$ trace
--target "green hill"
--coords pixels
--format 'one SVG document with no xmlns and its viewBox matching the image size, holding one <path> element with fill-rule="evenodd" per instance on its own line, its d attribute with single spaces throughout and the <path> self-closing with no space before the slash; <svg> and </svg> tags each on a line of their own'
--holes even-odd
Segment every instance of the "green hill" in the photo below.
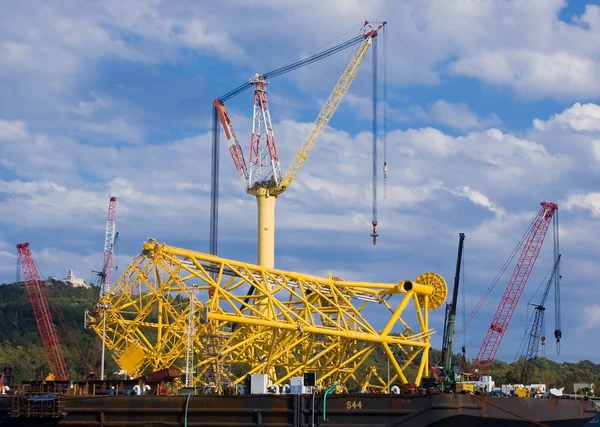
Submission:
<svg viewBox="0 0 600 427">
<path fill-rule="evenodd" d="M 14 283 L 0 286 L 0 324 L 2 328 L 0 335 L 0 367 L 9 366 L 13 368 L 13 380 L 17 382 L 25 380 L 38 380 L 45 377 L 48 372 L 48 367 L 27 293 L 23 284 Z M 59 321 L 56 313 L 52 313 L 72 379 L 83 379 L 90 368 L 98 371 L 99 354 L 95 354 L 95 333 L 83 328 L 84 311 L 94 305 L 98 297 L 98 288 L 76 288 L 61 282 L 53 282 L 47 289 L 49 298 L 58 306 L 72 335 L 72 341 Z M 600 384 L 600 366 L 587 360 L 576 363 L 560 363 L 541 358 L 536 360 L 532 378 L 534 383 L 543 383 L 550 387 L 565 387 L 566 392 L 573 392 L 573 383 L 580 382 Z M 511 364 L 497 360 L 493 366 L 492 374 L 497 385 L 520 382 L 520 376 L 523 360 Z M 371 364 L 375 366 L 382 377 L 386 378 L 387 360 L 382 352 L 375 351 L 372 356 Z M 431 349 L 430 362 L 435 365 L 442 355 L 440 350 Z M 106 357 L 107 372 L 114 372 L 117 368 L 111 357 Z M 457 355 L 453 364 L 459 365 L 459 360 Z"/>
<path fill-rule="evenodd" d="M 13 368 L 13 381 L 38 380 L 45 377 L 48 372 L 48 366 L 29 299 L 23 282 L 0 286 L 0 324 L 2 328 L 0 335 L 0 367 L 8 366 Z M 98 297 L 98 288 L 73 287 L 61 282 L 52 282 L 47 288 L 49 301 L 53 301 L 51 308 L 53 319 L 56 326 L 65 359 L 70 371 L 72 379 L 83 379 L 88 371 L 96 369 L 97 359 L 94 354 L 95 335 L 92 331 L 83 329 L 84 310 L 93 306 Z M 52 305 L 58 307 L 70 332 L 66 331 Z"/>
</svg>

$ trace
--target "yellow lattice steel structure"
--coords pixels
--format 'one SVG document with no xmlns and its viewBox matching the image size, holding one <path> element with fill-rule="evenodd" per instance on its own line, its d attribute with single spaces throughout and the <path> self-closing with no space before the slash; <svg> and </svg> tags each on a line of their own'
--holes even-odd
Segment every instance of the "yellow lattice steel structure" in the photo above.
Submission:
<svg viewBox="0 0 600 427">
<path fill-rule="evenodd" d="M 291 184 L 304 165 L 319 138 L 326 128 L 328 124 L 350 88 L 357 74 L 361 64 L 372 42 L 373 37 L 377 35 L 376 30 L 366 37 L 364 42 L 349 62 L 329 96 L 318 115 L 308 134 L 305 138 L 301 146 L 296 153 L 283 178 L 280 185 L 270 194 L 277 195 L 285 191 Z"/>
<path fill-rule="evenodd" d="M 191 309 L 193 321 L 194 381 L 197 386 L 207 384 L 207 372 L 215 385 L 242 382 L 244 373 L 269 373 L 271 383 L 282 385 L 293 376 L 315 371 L 320 385 L 345 384 L 353 380 L 362 386 L 385 388 L 392 383 L 419 382 L 427 374 L 430 343 L 429 311 L 441 307 L 448 293 L 445 280 L 435 273 L 423 274 L 413 281 L 404 280 L 394 284 L 351 282 L 332 277 L 322 278 L 300 273 L 265 268 L 159 243 L 151 239 L 144 243 L 143 250 L 99 303 L 108 309 L 88 319 L 95 332 L 102 336 L 102 316 L 106 315 L 106 345 L 121 368 L 133 376 L 152 371 L 175 367 L 183 370 L 186 365 L 186 341 Z M 389 384 L 366 361 L 376 351 L 389 359 L 392 373 Z M 368 320 L 366 316 L 377 317 L 381 330 Z M 224 364 L 230 365 L 237 376 L 221 369 Z M 413 319 L 414 327 L 404 320 L 406 316 Z M 412 374 L 407 378 L 406 371 L 410 365 Z M 377 379 L 376 383 L 369 385 L 369 379 Z M 190 305 L 192 291 L 195 296 Z"/>
</svg>

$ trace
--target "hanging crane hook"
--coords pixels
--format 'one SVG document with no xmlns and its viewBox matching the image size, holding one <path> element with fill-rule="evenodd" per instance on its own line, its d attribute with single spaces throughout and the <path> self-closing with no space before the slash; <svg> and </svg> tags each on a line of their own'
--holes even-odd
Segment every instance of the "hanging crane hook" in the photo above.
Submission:
<svg viewBox="0 0 600 427">
<path fill-rule="evenodd" d="M 376 245 L 376 240 L 378 236 L 377 231 L 377 221 L 373 221 L 372 224 L 372 232 L 371 236 L 373 239 L 373 245 Z"/>
</svg>

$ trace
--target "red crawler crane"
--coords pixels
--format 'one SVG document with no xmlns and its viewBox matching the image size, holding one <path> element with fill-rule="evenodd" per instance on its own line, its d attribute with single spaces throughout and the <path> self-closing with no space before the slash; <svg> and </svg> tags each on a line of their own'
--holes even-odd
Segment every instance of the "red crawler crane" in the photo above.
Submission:
<svg viewBox="0 0 600 427">
<path fill-rule="evenodd" d="M 489 372 L 490 366 L 494 359 L 503 337 L 536 261 L 548 229 L 554 215 L 558 208 L 557 204 L 549 202 L 541 202 L 541 209 L 533 223 L 511 277 L 475 361 L 473 367 L 478 369 L 478 376 Z"/>
<path fill-rule="evenodd" d="M 70 377 L 59 342 L 55 326 L 52 320 L 51 314 L 46 296 L 44 285 L 38 268 L 34 258 L 29 248 L 29 243 L 17 244 L 18 254 L 24 276 L 25 286 L 29 296 L 44 349 L 51 373 L 54 374 L 56 379 L 62 381 L 68 381 Z"/>
</svg>

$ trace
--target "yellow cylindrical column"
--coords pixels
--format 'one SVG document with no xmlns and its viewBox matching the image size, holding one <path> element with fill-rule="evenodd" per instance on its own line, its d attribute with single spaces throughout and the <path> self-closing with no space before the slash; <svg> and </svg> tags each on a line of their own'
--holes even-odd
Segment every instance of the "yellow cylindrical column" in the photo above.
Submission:
<svg viewBox="0 0 600 427">
<path fill-rule="evenodd" d="M 268 189 L 262 188 L 258 188 L 256 195 L 258 210 L 258 258 L 257 262 L 259 266 L 267 268 L 274 268 L 275 236 L 275 208 L 276 196 L 270 195 Z"/>
</svg>

